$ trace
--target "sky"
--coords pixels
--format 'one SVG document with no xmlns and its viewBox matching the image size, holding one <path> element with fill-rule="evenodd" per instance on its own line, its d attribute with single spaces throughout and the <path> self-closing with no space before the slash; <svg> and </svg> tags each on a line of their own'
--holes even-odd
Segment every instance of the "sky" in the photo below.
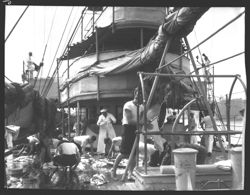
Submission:
<svg viewBox="0 0 250 195">
<path fill-rule="evenodd" d="M 29 7 L 4 45 L 5 57 L 5 75 L 14 82 L 22 83 L 21 76 L 23 67 L 23 61 L 27 60 L 29 51 L 33 53 L 33 60 L 38 64 L 41 62 L 46 43 L 48 42 L 44 60 L 44 66 L 40 74 L 41 77 L 47 77 L 48 73 L 51 76 L 56 66 L 56 58 L 61 56 L 81 14 L 83 7 L 45 6 L 29 6 Z M 217 61 L 236 54 L 245 51 L 245 13 L 244 15 L 203 44 L 199 48 L 201 52 L 207 55 L 211 62 Z M 195 46 L 246 9 L 239 7 L 221 7 L 219 8 L 210 8 L 200 19 L 197 23 L 193 31 L 187 37 L 191 48 Z M 215 65 L 215 74 L 239 74 L 246 85 L 245 58 L 244 54 L 219 64 Z M 5 39 L 12 28 L 26 7 L 27 6 L 18 6 L 6 5 L 5 26 Z M 215 79 L 215 97 L 225 97 L 229 92 L 233 79 L 223 78 Z M 233 98 L 241 98 L 246 99 L 241 86 L 237 81 L 233 93 Z M 73 10 L 60 45 L 59 44 L 64 29 L 72 8 Z M 80 29 L 77 33 L 73 42 L 80 42 Z M 102 27 L 108 21 L 104 19 L 97 24 Z M 193 52 L 194 57 L 200 54 L 197 48 Z M 93 15 L 90 13 L 85 16 L 86 21 Z M 51 30 L 52 23 L 53 26 Z M 58 52 L 56 52 L 58 47 Z"/>
</svg>

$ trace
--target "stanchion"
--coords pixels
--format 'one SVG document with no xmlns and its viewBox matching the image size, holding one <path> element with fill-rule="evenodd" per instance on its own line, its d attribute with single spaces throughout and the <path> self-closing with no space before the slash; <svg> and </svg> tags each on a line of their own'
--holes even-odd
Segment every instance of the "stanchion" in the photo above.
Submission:
<svg viewBox="0 0 250 195">
<path fill-rule="evenodd" d="M 232 148 L 230 151 L 230 157 L 232 164 L 232 189 L 237 190 L 241 190 L 243 189 L 242 176 L 242 148 L 240 147 L 235 147 L 237 148 Z"/>
<path fill-rule="evenodd" d="M 195 186 L 196 166 L 196 158 L 198 151 L 194 149 L 188 148 L 180 148 L 173 151 L 174 156 L 175 172 L 176 190 L 194 190 Z"/>
</svg>

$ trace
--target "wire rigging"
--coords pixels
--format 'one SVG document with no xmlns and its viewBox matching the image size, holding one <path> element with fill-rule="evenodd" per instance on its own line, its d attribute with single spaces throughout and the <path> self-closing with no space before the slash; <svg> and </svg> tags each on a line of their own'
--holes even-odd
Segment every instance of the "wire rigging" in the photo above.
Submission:
<svg viewBox="0 0 250 195">
<path fill-rule="evenodd" d="M 45 47 L 41 62 L 42 63 L 44 62 L 44 58 L 47 48 L 47 44 L 48 46 L 49 39 L 51 35 L 52 28 L 54 24 L 55 16 L 57 11 L 57 7 L 56 7 L 53 17 L 51 25 L 50 30 L 47 41 Z M 37 80 L 39 76 L 40 70 L 39 70 L 36 78 L 34 83 L 34 87 L 35 87 Z M 39 89 L 40 89 L 41 82 L 41 78 L 40 80 Z"/>
<path fill-rule="evenodd" d="M 191 49 L 183 53 L 183 54 L 169 62 L 168 64 L 164 65 L 163 65 L 160 67 L 155 70 L 158 71 L 163 68 L 174 62 L 182 57 L 186 55 L 196 48 L 200 46 L 200 45 L 204 43 L 208 40 L 214 36 L 219 32 L 232 23 L 245 13 L 245 11 L 244 11 L 237 16 L 224 25 L 220 28 L 205 39 Z"/>
<path fill-rule="evenodd" d="M 19 18 L 15 24 L 12 28 L 8 35 L 7 36 L 5 40 L 5 42 L 8 40 L 9 36 L 10 36 L 17 25 L 22 17 L 23 17 L 24 14 L 27 10 L 29 6 L 27 6 Z"/>
<path fill-rule="evenodd" d="M 74 30 L 70 38 L 70 40 L 69 40 L 67 45 L 71 45 L 69 44 L 72 42 L 74 35 L 75 37 L 76 32 L 79 27 L 80 21 L 81 21 L 81 17 L 80 17 Z M 50 86 L 47 87 L 49 88 L 52 84 L 55 76 L 56 74 L 56 69 L 55 69 L 51 79 Z M 67 47 L 65 47 L 63 54 L 61 56 L 65 55 L 66 51 L 67 51 Z M 61 64 L 62 61 L 60 61 L 58 66 L 58 70 L 60 68 Z M 87 8 L 86 6 L 83 11 L 84 13 L 87 9 Z"/>
<path fill-rule="evenodd" d="M 68 24 L 70 18 L 73 10 L 74 8 L 73 6 L 72 8 L 69 15 L 68 19 L 64 28 L 64 31 L 63 32 L 59 43 L 55 54 L 51 65 L 49 70 L 47 78 L 48 78 L 49 78 L 49 75 L 53 64 L 55 59 L 61 43 L 63 37 Z M 46 80 L 44 86 L 42 90 L 42 96 L 44 96 L 44 95 L 46 91 L 45 92 L 45 88 L 47 81 L 47 79 Z"/>
</svg>

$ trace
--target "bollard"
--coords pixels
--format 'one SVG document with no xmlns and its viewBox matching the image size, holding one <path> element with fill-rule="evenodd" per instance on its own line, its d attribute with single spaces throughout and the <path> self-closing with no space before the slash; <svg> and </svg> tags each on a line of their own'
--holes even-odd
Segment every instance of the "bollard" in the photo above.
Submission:
<svg viewBox="0 0 250 195">
<path fill-rule="evenodd" d="M 175 175 L 176 186 L 176 190 L 194 190 L 195 186 L 196 166 L 196 156 L 198 152 L 197 150 L 189 148 L 181 148 L 173 150 L 174 155 Z"/>
<path fill-rule="evenodd" d="M 237 148 L 232 148 L 230 151 L 230 157 L 232 164 L 232 188 L 235 190 L 241 190 L 243 189 L 242 176 L 242 148 L 240 147 L 235 147 Z"/>
</svg>

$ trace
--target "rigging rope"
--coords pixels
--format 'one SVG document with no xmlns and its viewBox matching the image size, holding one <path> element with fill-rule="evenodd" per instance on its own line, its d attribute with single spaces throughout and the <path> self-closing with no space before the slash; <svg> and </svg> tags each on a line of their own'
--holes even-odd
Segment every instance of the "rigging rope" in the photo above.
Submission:
<svg viewBox="0 0 250 195">
<path fill-rule="evenodd" d="M 220 28 L 205 39 L 191 49 L 189 49 L 189 50 L 185 52 L 181 55 L 168 63 L 167 64 L 157 68 L 156 71 L 158 71 L 163 68 L 169 65 L 170 64 L 171 64 L 182 57 L 186 55 L 196 48 L 198 47 L 205 42 L 211 38 L 226 27 L 230 24 L 232 23 L 245 13 L 245 11 L 244 11 L 237 16 L 224 25 Z"/>
<path fill-rule="evenodd" d="M 47 41 L 45 47 L 41 62 L 43 63 L 45 54 L 46 52 L 47 47 L 51 33 L 55 18 L 56 13 L 57 11 L 57 7 L 56 7 L 53 17 L 51 25 L 50 30 Z M 39 70 L 37 76 L 34 83 L 34 87 L 35 87 L 38 77 L 39 77 L 40 69 Z M 40 88 L 41 81 L 40 79 L 39 90 Z"/>
<path fill-rule="evenodd" d="M 55 54 L 51 65 L 50 66 L 50 67 L 47 78 L 49 78 L 49 75 L 53 64 L 55 59 L 61 43 L 63 37 L 68 24 L 70 18 L 73 10 L 74 8 L 73 6 L 72 8 L 69 15 L 68 19 L 64 28 L 64 30 L 61 37 L 60 41 Z M 46 78 L 45 83 L 42 90 L 42 96 L 44 96 L 44 94 L 47 89 L 45 88 L 47 81 L 47 80 Z"/>
<path fill-rule="evenodd" d="M 74 35 L 79 26 L 78 25 L 80 24 L 81 18 L 82 17 L 80 17 L 75 28 L 73 33 L 70 38 L 70 40 L 69 40 L 67 45 L 69 45 L 71 43 L 73 35 Z M 53 73 L 50 81 L 52 81 L 50 84 L 50 86 L 48 87 L 49 89 L 52 84 L 54 79 L 54 78 L 56 74 L 56 69 L 55 67 L 54 73 Z M 60 68 L 62 60 L 61 62 L 61 59 L 58 65 L 58 70 Z M 67 47 L 65 47 L 65 49 L 62 55 L 61 55 L 62 57 L 67 50 Z M 84 12 L 87 8 L 86 6 L 83 11 Z"/>
<path fill-rule="evenodd" d="M 12 83 L 14 82 L 12 81 L 8 78 L 8 77 L 4 75 L 4 77 Z"/>
<path fill-rule="evenodd" d="M 15 24 L 12 28 L 5 40 L 5 43 L 13 31 L 20 20 L 28 8 L 30 6 L 27 6 L 19 18 Z"/>
</svg>

